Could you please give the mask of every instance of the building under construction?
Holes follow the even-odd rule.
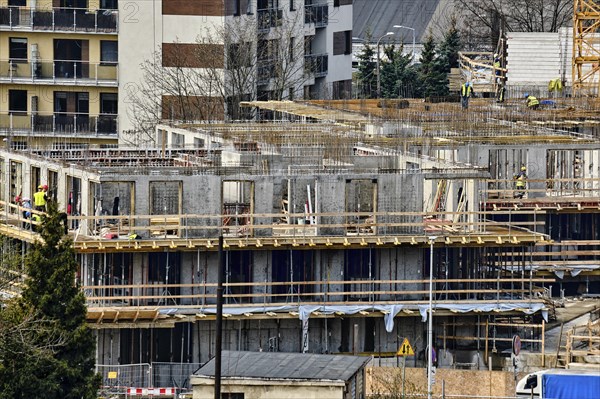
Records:
[[[79,280],[88,300],[88,322],[97,332],[97,363],[108,387],[139,386],[186,386],[188,375],[214,356],[219,237],[223,237],[225,289],[223,350],[329,353],[366,353],[380,357],[395,356],[405,337],[413,345],[415,365],[426,363],[426,321],[429,299],[429,281],[433,278],[434,342],[439,366],[480,367],[491,356],[509,348],[513,334],[520,333],[525,349],[544,354],[544,329],[553,312],[552,296],[600,294],[600,146],[597,99],[557,99],[553,109],[528,110],[519,100],[498,105],[486,99],[474,99],[468,112],[455,103],[432,104],[415,101],[246,102],[258,115],[256,122],[219,124],[161,125],[157,130],[157,149],[97,149],[0,151],[0,193],[3,207],[1,233],[27,243],[36,240],[35,223],[22,220],[22,209],[11,201],[16,195],[31,196],[39,184],[49,184],[49,195],[68,214],[69,230],[80,264]],[[527,188],[516,189],[514,177],[524,166],[527,170]],[[127,365],[150,368],[155,373],[126,373]],[[494,355],[494,367],[504,366],[501,356]]]

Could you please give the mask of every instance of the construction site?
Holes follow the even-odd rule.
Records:
[[[515,371],[510,349],[516,334],[532,360],[518,371],[578,364],[595,368],[600,349],[600,168],[599,52],[573,58],[571,82],[562,92],[549,92],[546,86],[530,83],[508,85],[506,59],[494,66],[492,53],[462,54],[461,76],[482,75],[466,111],[460,103],[417,99],[388,100],[250,101],[242,103],[257,118],[246,122],[162,123],[156,129],[157,148],[29,148],[21,152],[8,146],[0,151],[0,234],[22,242],[22,251],[38,239],[37,222],[23,218],[24,208],[12,200],[18,196],[32,197],[39,184],[49,185],[48,196],[68,214],[68,230],[80,266],[78,281],[87,297],[87,321],[97,335],[97,369],[103,376],[103,395],[126,395],[128,387],[175,387],[180,392],[190,391],[190,375],[215,356],[218,259],[220,249],[224,257],[223,350],[236,351],[371,355],[375,365],[396,366],[401,343],[407,338],[415,354],[407,359],[416,368],[427,364],[427,321],[432,300],[433,332],[437,368]],[[546,350],[545,332],[568,297],[587,301],[591,315],[588,324],[561,331],[557,352]],[[526,90],[553,102],[534,110],[527,107],[522,94]],[[526,185],[516,185],[518,172],[526,172]],[[506,99],[497,102],[498,88],[506,88]],[[569,40],[583,40],[584,26]],[[19,295],[18,282],[4,295]]]
[[[80,281],[88,299],[88,322],[98,331],[98,364],[107,371],[130,364],[183,364],[189,374],[213,356],[218,240],[222,235],[225,258],[224,348],[234,350],[327,353],[359,353],[393,357],[403,339],[408,337],[416,352],[415,365],[423,364],[429,277],[434,281],[434,331],[440,366],[482,367],[494,353],[494,367],[507,367],[502,351],[510,348],[511,337],[519,332],[527,349],[544,355],[544,325],[553,318],[555,296],[597,296],[600,292],[598,249],[600,242],[600,146],[596,100],[569,98],[551,110],[529,111],[518,99],[496,107],[486,99],[475,99],[467,114],[455,103],[428,104],[415,100],[405,109],[375,100],[305,103],[273,102],[245,104],[270,113],[275,120],[234,124],[161,125],[157,132],[163,139],[163,147],[155,150],[42,150],[25,153],[2,151],[2,191],[7,199],[49,181],[51,197],[68,205],[70,231],[81,267]],[[22,228],[24,221],[18,206],[4,200],[2,233],[31,243],[38,233]],[[514,176],[523,165],[527,166],[528,184],[521,198],[515,196]],[[164,382],[154,381],[154,386],[172,386],[174,377],[166,373]],[[118,385],[137,386],[146,382],[136,380]]]

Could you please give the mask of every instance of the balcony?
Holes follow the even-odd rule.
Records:
[[[257,75],[257,81],[258,85],[266,85],[270,83],[271,79],[275,77],[276,72],[275,67],[276,63],[275,60],[262,60],[264,61],[259,60],[257,70],[258,74]]]
[[[328,54],[312,54],[310,55],[305,55],[305,74],[317,78],[326,76],[328,72]]]
[[[271,8],[258,10],[257,11],[258,31],[262,33],[268,32],[272,28],[276,27],[281,26],[282,21],[283,17],[283,13],[282,9]]]
[[[328,5],[305,5],[305,24],[314,24],[316,28],[322,28],[328,26]]]
[[[53,135],[90,135],[95,136],[116,135],[118,130],[117,114],[103,114],[91,115],[87,113],[46,113],[38,112],[34,113],[20,112],[11,112],[13,113],[2,112],[0,115],[0,134],[7,136],[11,135],[16,137],[20,134]]]
[[[49,84],[54,85],[58,84],[91,86],[118,87],[118,69],[116,63],[94,63],[86,61],[70,60],[5,60],[0,60],[0,82],[5,83],[14,83],[25,84],[29,83],[38,84]]]
[[[118,33],[118,10],[95,10],[71,8],[55,8],[43,10],[39,9],[20,7],[0,7],[0,30],[31,31],[85,32],[98,33]]]

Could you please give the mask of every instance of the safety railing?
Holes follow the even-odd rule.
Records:
[[[98,9],[74,8],[52,8],[50,9],[6,6],[0,8],[0,30],[4,29],[15,30],[66,31],[104,33],[118,33],[118,11],[115,9],[108,10]]]
[[[283,16],[283,10],[279,8],[269,8],[265,9],[261,9],[257,10],[258,31],[262,33],[268,32],[272,28],[278,27],[282,24]]]
[[[28,112],[12,111],[12,112],[0,112],[0,133],[6,136],[32,133],[47,134],[69,134],[116,135],[118,131],[118,119],[116,114],[96,114],[65,112],[48,113],[44,112],[38,112],[32,113]]]
[[[488,180],[482,191],[482,198],[486,198],[490,202],[496,202],[511,201],[522,202],[521,199],[534,199],[560,202],[566,200],[600,201],[600,178],[586,177],[582,177],[539,179],[527,179],[524,186],[517,186],[518,179],[500,179]]]
[[[309,55],[305,55],[305,72],[307,75],[311,75],[315,77],[322,77],[327,75],[328,71],[328,54],[311,54]]]
[[[317,281],[228,282],[224,284],[224,303],[231,306],[256,305],[282,306],[287,305],[316,305],[353,304],[357,305],[403,303],[415,305],[428,303],[429,279],[399,280],[364,279]],[[155,281],[150,284],[86,285],[82,287],[87,297],[88,307],[149,307],[168,308],[174,305],[190,308],[215,305],[217,297],[217,283],[204,282],[192,284],[177,284]],[[538,293],[543,291],[542,283],[552,283],[555,279],[531,278],[520,278],[457,279],[434,279],[433,294],[437,303],[443,303],[446,297],[451,303],[479,301],[477,303],[504,303],[528,300],[540,301]]]
[[[314,24],[316,28],[320,28],[328,26],[328,4],[313,4],[311,5],[305,5],[305,24]]]
[[[77,60],[46,60],[4,59],[0,61],[0,82],[33,83],[61,83],[110,86],[117,86],[118,82],[118,68],[116,62],[93,62]]]

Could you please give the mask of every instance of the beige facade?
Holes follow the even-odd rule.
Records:
[[[76,2],[65,2],[54,0],[16,2],[1,0],[0,5],[0,135],[9,137],[8,143],[15,149],[42,147],[60,148],[116,144],[118,128],[118,17],[117,2],[94,0]],[[86,8],[78,8],[70,4],[75,4]]]
[[[338,381],[303,381],[283,380],[261,379],[225,379],[222,383],[222,393],[242,393],[244,399],[279,399],[283,398],[292,399],[344,399],[344,382]],[[214,379],[198,377],[192,377],[191,381],[193,388],[193,399],[210,399],[214,398]]]

